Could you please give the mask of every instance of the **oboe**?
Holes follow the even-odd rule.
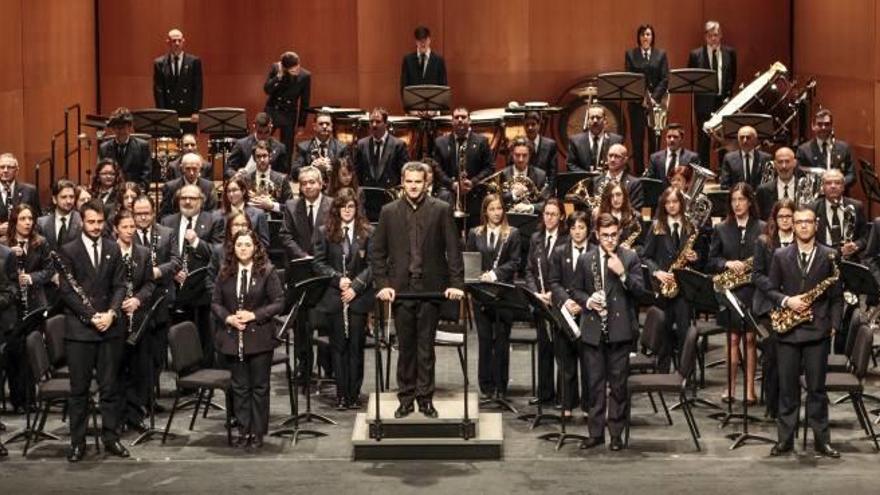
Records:
[[[20,292],[19,290],[21,311],[18,318],[23,320],[29,311],[29,306],[28,302],[29,298],[29,293],[28,284],[19,281]],[[26,246],[27,241],[19,241],[18,243],[22,253],[17,259],[17,267],[19,275],[24,274],[25,272],[26,256],[24,251]]]
[[[239,363],[244,361],[244,330],[235,329],[237,332],[237,347]],[[240,311],[244,309],[244,302],[245,294],[243,290],[240,290],[237,296],[237,306],[236,310]]]
[[[125,297],[128,299],[132,298],[134,294],[133,286],[134,276],[134,263],[131,255],[129,254],[122,257],[125,270],[125,282],[126,292]],[[133,327],[135,315],[133,311],[128,317],[127,335],[131,335],[133,332]]]
[[[597,258],[592,265],[592,272],[595,291],[604,293],[604,286],[602,278],[601,265],[601,257],[604,250],[600,249]],[[608,342],[608,319],[607,302],[603,301],[603,303],[607,306],[598,311],[601,322],[601,340],[604,342]]]

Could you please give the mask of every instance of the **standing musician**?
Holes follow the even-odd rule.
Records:
[[[663,100],[668,97],[667,90],[669,69],[667,56],[664,50],[654,48],[656,35],[654,27],[648,23],[638,26],[636,41],[638,46],[627,51],[625,55],[625,71],[645,74],[646,94],[643,101],[630,103],[628,107],[631,143],[633,150],[635,173],[640,176],[645,165],[644,142],[647,136],[649,153],[656,151],[657,144],[650,132],[646,137],[646,112],[652,111],[652,105],[664,105]]]
[[[480,205],[474,186],[493,172],[493,158],[488,139],[483,135],[473,132],[470,126],[471,122],[469,110],[463,106],[453,109],[452,117],[453,133],[435,138],[433,158],[440,164],[440,168],[434,178],[434,183],[448,189],[456,196],[468,202],[468,213],[476,212]]]
[[[719,109],[725,100],[732,96],[737,74],[737,63],[736,52],[732,47],[721,44],[722,34],[720,23],[711,19],[704,24],[704,34],[705,44],[690,51],[687,67],[691,68],[710,69],[716,73],[718,90],[716,94],[696,94],[694,100],[694,109],[698,131],[698,150],[701,163],[708,165],[710,161],[710,140],[708,134],[702,132],[703,124],[711,117],[712,113]]]
[[[510,210],[515,213],[539,214],[543,207],[544,201],[549,194],[547,176],[544,170],[531,165],[531,157],[536,153],[531,141],[525,137],[521,136],[514,139],[510,145],[512,164],[502,169],[502,176],[505,184],[511,184],[509,191],[504,191],[503,196],[505,205],[509,205]],[[527,185],[530,181],[531,189]]]
[[[51,211],[37,219],[37,228],[46,239],[51,249],[55,250],[69,240],[76,238],[82,233],[82,222],[78,212],[75,208],[75,185],[72,181],[65,179],[60,179],[53,185],[52,194],[53,207]]]
[[[368,314],[375,304],[371,270],[367,256],[373,229],[363,214],[354,189],[341,189],[334,199],[325,224],[320,227],[314,242],[314,269],[317,274],[332,277],[331,282],[317,308],[324,316],[323,321],[328,321],[331,328],[330,336],[337,398],[336,410],[361,409],[360,392],[364,374],[364,349]]]
[[[591,448],[604,443],[604,431],[607,424],[611,438],[610,449],[614,452],[623,448],[622,435],[629,406],[626,384],[629,373],[629,354],[639,331],[637,299],[644,290],[640,259],[634,251],[618,246],[619,222],[612,214],[602,213],[597,218],[595,229],[599,244],[578,260],[574,278],[573,299],[582,306],[583,314],[580,320],[581,338],[581,361],[587,366],[588,388],[589,438],[582,443],[581,448]]]
[[[270,169],[271,150],[268,141],[258,141],[253,148],[253,159],[256,165],[254,170],[244,175],[250,190],[257,194],[250,195],[249,204],[264,211],[268,215],[276,214],[280,215],[283,204],[293,197],[288,176],[284,173]]]
[[[213,212],[216,221],[224,225],[233,214],[241,213],[247,216],[254,231],[261,243],[268,249],[270,243],[268,221],[268,216],[264,211],[252,205],[248,183],[240,175],[236,175],[225,182],[221,207]]]
[[[18,159],[11,153],[1,153],[0,158],[0,236],[6,236],[9,216],[14,206],[23,203],[30,204],[35,212],[41,212],[38,193],[34,185],[18,181],[17,176],[19,169]]]
[[[526,287],[543,301],[545,305],[550,306],[552,293],[549,281],[550,255],[557,244],[564,245],[568,243],[568,236],[563,232],[564,222],[564,209],[561,202],[555,198],[551,198],[545,203],[541,218],[540,228],[532,234],[529,243],[526,277]],[[550,330],[543,319],[536,319],[537,341],[537,396],[529,403],[552,404],[556,399],[556,390],[554,372],[554,341],[556,337],[549,334]]]
[[[742,182],[749,184],[753,191],[761,184],[765,166],[771,166],[767,163],[772,159],[769,154],[758,149],[759,145],[757,131],[752,126],[742,126],[737,132],[737,137],[739,149],[726,153],[722,161],[719,183],[723,189],[732,189],[735,184]]]
[[[290,175],[297,178],[299,168],[310,165],[318,158],[325,158],[332,161],[348,155],[348,148],[333,136],[333,122],[330,113],[318,112],[315,117],[313,125],[314,137],[309,140],[300,141],[296,146]]]
[[[225,356],[231,368],[235,415],[239,423],[239,434],[235,446],[259,449],[263,446],[263,437],[268,431],[270,400],[270,372],[274,349],[276,345],[274,317],[282,312],[284,295],[280,279],[269,261],[264,248],[252,231],[242,230],[234,235],[229,244],[234,248],[227,251],[212,296],[212,312],[225,326],[217,331],[218,351]]]
[[[127,337],[131,337],[131,332],[137,331],[150,307],[156,286],[153,277],[151,255],[149,248],[134,243],[136,228],[134,217],[130,209],[119,210],[114,219],[114,232],[121,255],[123,270],[123,280],[126,288],[125,295],[121,306],[122,312],[120,324],[125,328]],[[118,379],[120,385],[118,411],[120,426],[127,427],[140,433],[147,429],[144,423],[144,414],[148,407],[149,389],[154,383],[150,375],[152,355],[152,343],[141,338],[132,345],[126,345]]]
[[[433,85],[448,86],[446,66],[443,58],[431,49],[431,34],[429,28],[425,26],[419,26],[413,31],[416,43],[416,51],[404,56],[401,64],[400,87],[401,95],[405,87],[415,85]]]
[[[555,140],[540,134],[542,122],[542,117],[540,113],[536,111],[530,111],[525,114],[524,121],[524,126],[527,139],[532,143],[534,150],[530,159],[530,165],[543,171],[547,178],[547,183],[552,191],[555,184],[555,179],[558,169],[557,144]]]
[[[688,242],[698,235],[692,224],[684,215],[687,205],[686,199],[682,191],[674,187],[668,187],[660,196],[655,220],[646,233],[640,256],[648,268],[657,285],[670,287],[677,283],[673,270],[698,261],[698,254]],[[665,344],[658,358],[658,372],[666,372],[669,368],[670,361],[674,352],[680,354],[691,321],[691,307],[680,290],[664,295],[662,289],[656,303],[665,311]]]
[[[434,301],[407,300],[394,302],[398,292],[427,292],[442,291],[446,299],[458,301],[463,298],[463,262],[451,206],[444,202],[426,195],[427,164],[409,161],[403,168],[403,184],[405,196],[384,206],[373,239],[370,262],[378,290],[376,297],[383,303],[391,305],[396,325],[399,347],[397,378],[399,407],[394,413],[397,418],[405,417],[414,410],[413,401],[418,401],[420,411],[428,417],[437,417],[437,412],[433,405],[434,383],[434,344],[441,303]]]
[[[624,145],[618,143],[610,146],[608,150],[607,159],[607,171],[602,179],[619,183],[626,188],[632,206],[636,211],[640,211],[644,202],[642,186],[640,179],[630,174],[628,168],[628,151]]]
[[[183,33],[176,28],[169,31],[167,37],[168,53],[155,59],[153,65],[153,91],[156,108],[175,110],[182,117],[197,117],[197,113],[202,107],[203,85],[201,58],[183,51],[185,39]],[[187,122],[187,132],[194,132],[195,125]]]
[[[618,244],[632,249],[641,244],[641,238],[643,240],[641,215],[631,206],[627,189],[617,182],[611,182],[603,191],[598,208],[593,213],[594,219],[604,213],[612,214],[618,221],[618,227],[619,235]],[[598,244],[599,239],[594,237],[590,239],[590,244]]]
[[[266,112],[261,112],[256,115],[252,124],[253,133],[236,141],[226,161],[224,171],[224,178],[228,178],[244,167],[246,173],[252,171],[255,167],[253,155],[253,148],[258,141],[268,141],[270,152],[270,162],[272,170],[283,173],[288,171],[287,160],[287,148],[272,136],[273,128],[272,120]]]
[[[98,151],[99,169],[102,158],[113,158],[124,174],[125,179],[137,182],[147,187],[152,170],[152,158],[149,143],[139,138],[131,136],[133,132],[133,117],[128,108],[120,107],[111,112],[107,125],[113,132],[113,137],[101,143]]]
[[[587,251],[588,245],[589,219],[586,212],[576,210],[566,220],[569,237],[565,242],[555,241],[555,245],[550,252],[548,261],[549,269],[548,281],[552,295],[552,304],[558,308],[564,307],[577,319],[583,309],[573,298],[573,291],[577,261]],[[560,398],[563,417],[570,417],[580,397],[583,411],[587,412],[587,388],[588,380],[586,364],[581,361],[580,343],[565,335],[558,335],[553,343],[558,364],[561,382],[558,386],[560,390],[565,387]],[[578,365],[580,361],[581,387],[578,387]]]
[[[197,153],[187,153],[181,159],[181,170],[182,174],[180,178],[166,182],[163,188],[162,195],[162,203],[160,207],[160,216],[164,217],[170,215],[175,212],[175,206],[174,201],[179,190],[186,185],[191,185],[199,188],[205,198],[204,208],[207,212],[217,207],[217,199],[215,194],[213,181],[203,178],[200,174],[202,159]]]
[[[582,172],[598,170],[605,168],[605,162],[610,145],[623,143],[623,137],[615,133],[607,132],[605,128],[607,123],[606,111],[603,106],[595,103],[587,108],[587,118],[588,126],[583,133],[574,134],[569,141],[566,166],[569,172]]]
[[[401,176],[401,169],[409,158],[405,142],[388,132],[388,112],[384,108],[376,107],[370,113],[370,136],[361,139],[357,142],[354,152],[354,161],[358,176],[360,186],[389,188],[399,184]]]
[[[665,185],[669,185],[669,177],[676,166],[683,165],[688,165],[692,163],[700,163],[700,159],[697,153],[683,147],[684,130],[681,124],[671,123],[667,126],[665,133],[666,149],[655,152],[650,155],[649,164],[646,172],[646,176],[663,181]]]
[[[802,167],[811,167],[829,170],[833,168],[839,169],[843,173],[846,187],[850,188],[856,179],[851,149],[847,142],[835,139],[833,125],[833,117],[831,111],[823,108],[816,112],[812,123],[813,139],[800,145],[797,150],[797,162]]]
[[[4,358],[3,349],[6,345],[7,334],[11,332],[15,325],[16,321],[16,315],[12,281],[6,276],[5,267],[0,266],[0,365]],[[8,456],[8,452],[0,438],[0,458]],[[0,421],[0,431],[4,431],[7,428]]]
[[[769,313],[773,308],[773,304],[767,295],[771,288],[769,277],[770,264],[774,253],[779,249],[786,247],[794,242],[793,214],[796,209],[794,201],[790,199],[782,199],[773,206],[763,232],[759,237],[755,245],[752,280],[756,290],[751,305],[752,313],[769,329]],[[759,344],[762,348],[762,385],[766,399],[767,416],[774,419],[778,416],[779,380],[777,357],[778,353],[778,341],[776,332],[772,332]]]
[[[75,239],[63,245],[59,253],[65,274],[61,277],[60,292],[67,316],[65,336],[66,352],[70,374],[71,397],[68,402],[71,447],[67,455],[68,462],[79,462],[85,455],[90,388],[93,379],[97,380],[100,400],[99,404],[102,421],[102,434],[105,451],[117,457],[129,457],[129,452],[118,440],[118,379],[124,344],[124,326],[120,320],[125,291],[121,253],[115,242],[100,237],[104,227],[103,205],[92,199],[79,210],[83,221],[83,233],[80,239]]]
[[[844,196],[844,175],[839,169],[830,169],[822,176],[822,183],[823,197],[816,200],[812,206],[817,218],[816,241],[838,250],[843,257],[851,257],[864,250],[867,242],[867,227],[862,203],[855,199]],[[850,233],[846,231],[852,229]]]
[[[841,287],[839,281],[831,284],[810,304],[805,296],[820,289],[820,284],[828,285],[834,269],[833,249],[817,243],[815,237],[817,221],[814,211],[804,207],[798,207],[794,214],[794,223],[796,242],[775,252],[771,262],[769,275],[770,283],[767,295],[777,308],[787,308],[797,313],[812,310],[813,319],[797,325],[789,331],[778,335],[779,403],[777,424],[778,430],[777,444],[771,449],[770,456],[780,456],[793,451],[801,399],[801,374],[806,390],[807,422],[813,431],[815,452],[819,455],[836,458],[841,454],[831,446],[828,417],[828,400],[825,384],[830,336],[834,334],[841,321],[843,304]]]
[[[305,126],[310,100],[311,78],[310,72],[302,67],[297,53],[288,50],[282,54],[278,62],[273,63],[269,70],[263,89],[267,97],[264,111],[270,116],[273,123],[280,130],[281,142],[292,156],[294,148],[294,136],[298,128]],[[285,168],[276,171],[283,172],[289,170],[290,164],[284,162]],[[284,160],[289,160],[291,156],[286,156]]]
[[[797,184],[795,155],[791,148],[785,147],[779,147],[774,154],[773,164],[776,179],[761,183],[756,190],[756,197],[761,218],[767,220],[775,203],[784,199],[796,200]]]
[[[487,194],[483,200],[481,208],[481,224],[469,230],[467,237],[466,251],[479,252],[481,256],[481,270],[480,281],[512,284],[520,265],[520,235],[517,229],[509,225],[501,196],[495,194]],[[475,304],[474,311],[478,334],[478,377],[481,395],[485,398],[498,398],[506,400],[509,377],[509,340],[513,317],[512,311],[504,310],[497,315],[492,309]]]
[[[714,226],[706,269],[710,273],[723,273],[732,278],[751,274],[752,269],[749,265],[755,252],[755,242],[764,230],[765,224],[758,217],[753,189],[747,183],[736,183],[730,192],[729,212],[725,221]],[[722,399],[726,401],[734,400],[735,385],[740,361],[740,345],[742,334],[746,334],[746,394],[747,400],[751,403],[757,400],[754,387],[754,380],[757,361],[757,350],[755,332],[747,328],[744,320],[728,311],[723,311],[718,314],[719,326],[728,328],[730,333],[730,346],[728,350],[729,368],[729,387]],[[754,290],[750,275],[745,283],[732,291],[739,300],[744,302],[753,300]]]

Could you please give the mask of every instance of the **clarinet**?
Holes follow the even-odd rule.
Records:
[[[604,286],[601,275],[601,262],[600,262],[602,250],[600,246],[599,251],[600,251],[599,255],[592,265],[592,272],[595,290],[604,294]],[[606,307],[598,311],[601,322],[601,340],[606,343],[609,341],[608,328],[608,320],[607,301],[606,303]]]
[[[132,298],[134,294],[133,286],[134,276],[134,263],[131,255],[122,257],[125,269],[125,283],[126,291],[125,295],[126,299]],[[132,312],[128,317],[127,336],[132,335],[135,316],[135,312]]]
[[[86,310],[92,313],[96,313],[96,311],[87,295],[68,269],[59,255],[54,251],[50,251],[49,255],[56,268],[62,275],[76,295],[80,298],[82,303]],[[83,315],[76,315],[85,326],[92,325],[91,319]]]
[[[500,261],[501,254],[503,253],[504,248],[509,236],[504,236],[506,237],[502,237],[501,242],[494,260],[493,259],[492,271],[496,270]]]
[[[347,340],[349,337],[349,304],[344,302],[343,303],[343,313],[344,335]],[[345,252],[343,249],[342,262],[342,277],[346,277],[347,270],[346,257],[347,257]]]
[[[546,292],[542,270],[542,259],[544,256],[544,249],[543,245],[540,245],[539,250],[536,254],[537,256],[537,264],[539,285],[540,290],[543,295]]]
[[[189,253],[191,248],[185,240],[182,255],[181,257],[182,261],[182,265],[181,269],[184,273],[188,275],[189,271],[188,262]],[[179,284],[179,288],[183,289],[181,288],[186,284],[187,279],[183,279],[185,280]]]
[[[20,292],[19,290],[20,304],[22,310],[19,315],[19,320],[23,320],[29,311],[29,306],[28,302],[29,298],[29,290],[27,284],[19,282]],[[22,255],[17,257],[17,270],[19,274],[25,273],[25,269],[26,259],[24,251],[27,241],[18,241],[19,246],[22,250]]]
[[[238,358],[239,362],[244,362],[244,330],[235,329],[237,333],[237,346]],[[244,291],[240,290],[237,296],[237,311],[244,309],[244,298],[245,296]]]

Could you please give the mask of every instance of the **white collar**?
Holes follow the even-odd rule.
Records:
[[[239,263],[238,266],[239,266],[238,270],[240,275],[242,270],[248,270],[250,274],[251,272],[252,274],[253,260],[251,260],[247,265]]]
[[[384,134],[380,138],[376,139],[375,136],[371,136],[374,142],[378,141],[382,143],[384,145],[388,137],[389,133],[387,130],[386,130]]]
[[[678,218],[668,217],[667,220],[667,224],[669,228],[670,233],[672,232],[674,228],[673,224],[678,223],[679,225],[679,232],[681,233],[684,224],[683,220],[684,219],[680,217]]]
[[[133,249],[134,245],[132,244],[129,245],[128,248],[123,247],[123,245],[121,242],[117,241],[117,243],[120,249],[122,256],[128,255],[131,256],[133,252]]]
[[[322,199],[322,193],[319,193],[319,194],[314,201],[308,201],[310,200],[304,198],[307,205],[309,205],[315,207],[319,207],[321,203]]]
[[[342,223],[341,228],[343,229],[348,228],[348,232],[351,236],[354,232],[354,222],[353,220],[351,221],[346,223]]]
[[[83,242],[87,247],[87,248],[91,249],[93,244],[96,242],[100,250],[102,244],[101,240],[103,240],[99,237],[98,239],[94,240],[90,239],[84,232],[81,234],[81,238]]]

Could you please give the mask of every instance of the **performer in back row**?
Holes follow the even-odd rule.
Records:
[[[645,87],[646,93],[643,101],[629,103],[628,110],[630,135],[634,161],[634,173],[640,176],[645,165],[644,143],[646,138],[648,142],[649,155],[657,150],[657,144],[653,132],[647,132],[647,112],[651,112],[653,104],[663,106],[663,100],[668,98],[667,90],[669,69],[667,56],[664,50],[655,48],[656,33],[654,27],[649,24],[643,24],[638,27],[636,35],[637,46],[625,52],[625,69],[629,72],[641,73],[645,75]]]

